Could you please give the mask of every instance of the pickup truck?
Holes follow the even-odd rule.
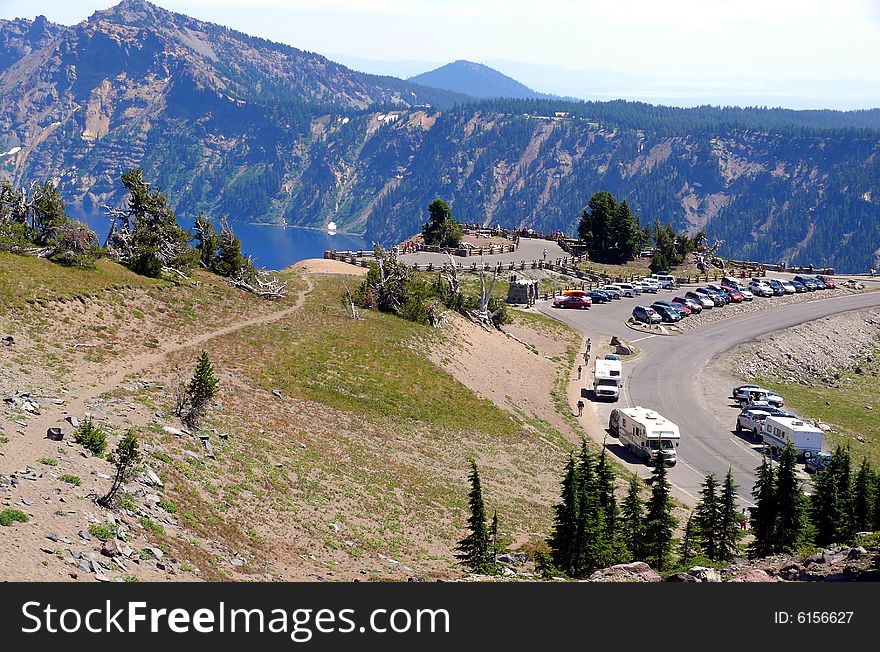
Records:
[[[761,441],[761,432],[764,420],[771,415],[770,413],[759,409],[744,410],[737,416],[736,430],[739,434],[745,431],[751,433],[756,440]]]

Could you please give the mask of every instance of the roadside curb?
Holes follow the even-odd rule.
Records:
[[[623,323],[629,328],[637,332],[660,336],[673,336],[682,335],[686,332],[674,326],[663,326],[664,329],[676,328],[676,331],[670,332],[664,332],[658,329],[660,327],[654,328],[650,326],[639,323],[634,323],[630,320],[628,320]]]

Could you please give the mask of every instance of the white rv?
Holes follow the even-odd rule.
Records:
[[[616,402],[619,398],[622,376],[622,364],[618,357],[614,355],[609,355],[604,358],[596,358],[594,365],[593,380],[593,387],[594,395],[599,399],[609,399]]]
[[[609,432],[619,438],[620,442],[632,453],[651,462],[658,450],[662,451],[667,465],[674,466],[677,460],[676,449],[680,442],[679,427],[655,411],[643,407],[637,406],[629,408],[616,408],[612,411],[609,421]]]
[[[814,457],[822,450],[823,442],[823,432],[817,427],[806,423],[801,419],[794,417],[766,416],[762,426],[762,437],[765,443],[774,449],[779,450],[785,447],[788,441],[791,441],[799,457],[808,458]]]

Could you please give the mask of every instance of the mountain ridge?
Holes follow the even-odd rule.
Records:
[[[177,210],[191,217],[201,211],[233,219],[319,227],[332,220],[341,228],[389,244],[419,231],[428,202],[445,197],[461,220],[571,232],[591,194],[604,188],[627,200],[645,223],[658,219],[692,231],[700,228],[725,241],[722,255],[863,271],[880,260],[880,110],[849,112],[720,107],[674,108],[634,102],[576,102],[554,99],[485,99],[419,86],[410,81],[359,73],[318,55],[162,10],[142,0],[128,0],[69,28],[42,20],[3,21],[0,46],[0,174],[18,184],[49,178],[56,181],[65,199],[89,211],[124,201],[119,175],[129,167],[143,167],[148,178],[168,192]]]
[[[535,99],[548,96],[536,92],[514,79],[484,64],[461,60],[457,60],[434,69],[409,78],[410,81],[426,86],[457,92],[483,99],[495,98]]]

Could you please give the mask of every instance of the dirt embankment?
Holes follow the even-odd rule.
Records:
[[[880,343],[880,308],[864,311],[838,314],[770,334],[739,349],[733,356],[733,369],[739,376],[747,378],[768,378],[787,383],[798,383],[809,386],[819,383],[833,386],[840,377],[840,371],[873,361],[873,347]]]

